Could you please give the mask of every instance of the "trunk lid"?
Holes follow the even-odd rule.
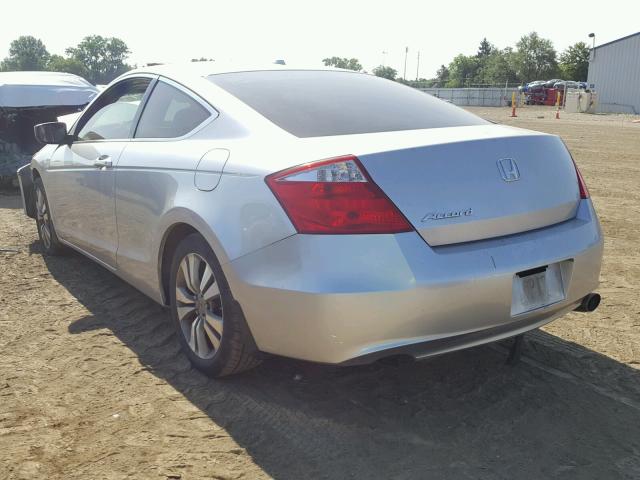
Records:
[[[512,234],[552,225],[574,217],[580,199],[576,173],[570,155],[561,140],[555,136],[498,126],[482,127],[464,127],[407,133],[407,142],[402,141],[403,135],[386,135],[387,142],[376,139],[377,147],[385,147],[374,152],[370,146],[359,154],[354,143],[351,150],[361,161],[373,179],[403,213],[427,243],[433,246],[465,242]],[[416,141],[420,134],[423,138],[422,142]]]

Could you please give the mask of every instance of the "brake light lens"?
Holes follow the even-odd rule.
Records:
[[[590,195],[583,177],[576,164],[574,160],[572,158],[576,172],[578,182],[580,197],[582,199],[587,199],[591,196]]]
[[[281,204],[297,231],[306,234],[343,234],[400,233],[414,230],[411,225],[393,203],[371,179],[364,168],[355,156],[349,155],[298,166],[272,174],[266,177],[265,181]]]

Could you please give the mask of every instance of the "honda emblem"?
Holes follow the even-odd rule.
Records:
[[[506,158],[498,160],[497,165],[501,175],[502,179],[506,182],[511,182],[519,180],[520,174],[518,167],[515,161],[511,158]]]

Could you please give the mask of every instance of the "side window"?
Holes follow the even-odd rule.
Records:
[[[76,136],[78,140],[85,141],[108,139],[129,139],[137,112],[146,90],[151,80],[147,78],[135,78],[125,80],[113,86],[93,105],[86,118],[80,119],[79,130]]]
[[[182,136],[188,133],[210,116],[210,112],[194,99],[178,89],[159,81],[154,88],[144,108],[134,138],[174,138]]]

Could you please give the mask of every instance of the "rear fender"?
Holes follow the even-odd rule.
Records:
[[[227,253],[207,221],[191,210],[183,207],[177,207],[165,213],[158,227],[157,231],[163,233],[154,237],[157,239],[153,248],[157,253],[157,273],[159,290],[163,304],[168,305],[169,299],[164,297],[166,297],[163,284],[163,273],[162,268],[164,255],[169,253],[165,251],[166,241],[170,233],[174,226],[180,224],[188,226],[201,235],[209,244],[221,265],[226,275],[226,265],[229,261]]]

